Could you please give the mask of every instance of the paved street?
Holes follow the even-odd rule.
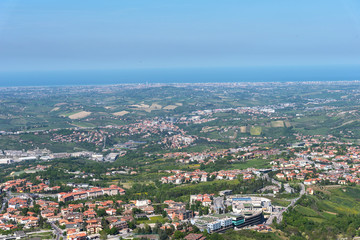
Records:
[[[266,222],[267,225],[271,225],[275,217],[277,218],[277,223],[279,223],[281,222],[283,217],[283,213],[287,211],[290,207],[293,207],[296,203],[305,193],[305,188],[304,184],[300,183],[301,188],[299,197],[292,199],[290,204],[285,208],[277,212],[272,213]],[[271,179],[271,182],[280,186],[281,186],[281,183],[273,179]],[[293,191],[295,190],[288,185],[287,183],[289,191]],[[270,180],[270,177],[266,174],[267,176],[264,178],[268,178],[266,179]],[[284,186],[286,191],[286,183]]]
[[[63,233],[61,229],[54,224],[56,223],[50,222],[51,225],[54,230],[54,232],[56,235],[56,240],[59,240]]]
[[[6,192],[6,197],[4,197],[3,201],[4,199],[3,203],[1,207],[1,211],[0,212],[3,212],[5,209],[5,207],[7,203],[12,196],[11,195],[11,191],[7,191],[9,192]]]
[[[222,197],[215,197],[213,203],[214,201],[214,206],[218,213],[219,208],[220,210],[221,208],[224,212],[225,208],[224,203],[224,198]]]

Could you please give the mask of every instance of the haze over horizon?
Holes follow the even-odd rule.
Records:
[[[181,0],[169,1],[159,0],[154,2],[142,0],[102,1],[73,1],[65,0],[60,2],[41,0],[5,0],[0,3],[0,71],[102,69],[210,67],[230,67],[284,65],[353,65],[360,64],[360,21],[359,17],[360,3],[354,0],[346,1],[325,0],[292,2],[276,0],[272,1],[238,1],[230,0],[221,2],[201,0],[197,1]]]
[[[212,69],[237,68],[241,69],[252,68],[284,67],[293,68],[303,67],[310,68],[318,67],[322,69],[351,68],[350,72],[342,70],[335,73],[341,79],[353,80],[360,78],[360,72],[356,70],[360,63],[360,2],[355,0],[343,1],[328,0],[291,2],[278,0],[272,1],[214,1],[165,0],[149,1],[142,0],[74,1],[65,0],[60,2],[41,0],[2,0],[0,6],[0,81],[8,81],[28,72],[75,71],[99,70],[164,69]],[[20,74],[10,79],[7,73]]]

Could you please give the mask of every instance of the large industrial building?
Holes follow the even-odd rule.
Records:
[[[273,211],[273,207],[271,204],[271,200],[261,197],[247,197],[235,196],[231,196],[227,198],[231,203],[233,212],[237,214],[245,214],[249,213],[252,214],[252,213],[261,211],[265,212],[270,213]]]
[[[252,213],[245,215],[231,214],[218,214],[210,215],[193,219],[191,222],[197,226],[200,230],[205,231],[205,230],[210,233],[219,232],[223,232],[231,228],[242,228],[248,226],[256,225],[264,223],[264,217],[262,211]]]

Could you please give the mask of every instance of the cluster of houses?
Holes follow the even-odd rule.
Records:
[[[6,191],[10,190],[19,193],[28,192],[32,193],[36,193],[52,191],[58,191],[60,188],[60,186],[56,186],[50,187],[48,181],[45,181],[38,176],[37,175],[36,179],[41,182],[38,184],[34,184],[26,179],[22,179],[10,180],[0,185],[3,191]]]
[[[335,140],[313,138],[313,137],[302,137],[303,142],[302,147],[306,149],[294,153],[295,157],[288,160],[280,158],[272,162],[273,168],[281,171],[275,175],[280,180],[300,180],[306,185],[313,185],[323,181],[327,181],[333,184],[348,184],[352,183],[356,184],[360,184],[360,147],[347,143],[342,143]]]
[[[117,207],[121,205],[123,201],[116,201],[109,200],[105,201],[97,201],[93,202],[91,201],[83,203],[74,204],[70,204],[60,210],[58,214],[50,216],[48,216],[48,220],[53,222],[57,221],[66,231],[68,239],[77,239],[78,236],[81,235],[85,237],[97,234],[104,228],[102,221],[102,216],[97,215],[99,210],[104,210],[106,214],[105,218],[109,225],[109,228],[115,228],[119,231],[123,231],[127,232],[129,231],[127,222],[127,218],[122,217],[117,214]]]
[[[172,170],[167,172],[176,173],[170,176],[161,178],[161,182],[164,183],[183,184],[192,182],[197,183],[202,182],[206,182],[212,180],[232,180],[236,179],[238,175],[242,174],[244,180],[249,180],[255,178],[257,174],[259,174],[257,169],[249,168],[244,170],[223,170],[215,172],[210,173],[197,169],[192,172],[187,172],[179,170]]]
[[[177,132],[181,134],[185,135],[185,132],[177,126],[175,125],[171,122],[162,120],[155,117],[154,119],[150,120],[141,120],[138,122],[126,125],[110,125],[103,127],[106,129],[112,129],[123,130],[119,132],[108,132],[108,137],[119,136],[129,136],[143,134],[142,138],[146,138],[151,136],[152,135],[156,135],[166,131],[169,132]]]
[[[14,230],[22,226],[23,229],[29,229],[39,226],[40,217],[50,222],[57,223],[66,231],[68,239],[84,239],[88,236],[99,233],[103,228],[102,217],[98,215],[98,211],[102,209],[106,212],[106,220],[109,224],[109,228],[115,228],[119,231],[129,231],[127,222],[133,220],[132,216],[118,216],[118,208],[124,204],[119,200],[115,202],[111,200],[103,201],[96,201],[92,200],[84,203],[67,204],[61,208],[59,202],[40,199],[34,200],[26,194],[22,194],[18,197],[13,197],[9,199],[8,206],[3,214],[0,214],[0,230]],[[77,194],[86,192],[90,198],[107,194],[111,195],[120,194],[124,194],[124,190],[115,186],[111,186],[108,188],[96,189],[92,189],[88,191],[79,191],[79,189],[74,189],[73,193],[59,193],[59,201],[66,201],[70,200],[70,195],[73,196],[72,200],[76,200]],[[30,212],[36,204],[39,206],[39,212]],[[153,213],[153,209],[149,209],[149,212]],[[142,207],[131,204],[134,207]]]
[[[187,147],[191,145],[197,138],[198,137],[187,135],[180,134],[176,134],[174,135],[168,136],[162,139],[162,142],[166,147],[171,148],[175,148],[179,149]]]
[[[103,145],[105,138],[104,131],[100,130],[96,131],[77,131],[75,130],[71,132],[73,133],[67,134],[62,134],[58,132],[54,132],[51,137],[51,141],[54,142],[65,142],[84,143],[92,143],[98,146]]]
[[[190,219],[194,217],[194,215],[193,211],[189,210],[186,209],[186,204],[181,202],[176,202],[172,200],[167,200],[163,202],[169,206],[163,210],[166,211],[166,212],[168,216],[171,220],[178,220],[182,221]]]
[[[16,229],[18,225],[23,225],[24,230],[25,229],[29,229],[35,227],[37,227],[39,222],[39,217],[33,212],[27,212],[27,214],[26,215],[22,214],[21,209],[26,208],[30,207],[29,206],[28,200],[26,198],[14,197],[15,198],[11,198],[8,202],[8,207],[6,208],[6,212],[2,214],[0,214],[0,229],[3,230],[7,231],[11,230]]]
[[[110,187],[106,188],[101,188],[95,187],[88,190],[80,189],[76,188],[71,192],[66,193],[64,192],[58,194],[58,201],[61,202],[66,202],[80,200],[91,198],[93,198],[106,195],[112,196],[120,194],[120,195],[124,195],[125,194],[125,190],[115,185],[111,185]]]
[[[190,204],[195,204],[196,202],[200,202],[203,206],[208,207],[210,207],[212,204],[212,202],[214,194],[200,194],[196,195],[190,195]]]
[[[67,234],[67,239],[73,240],[82,239],[95,239],[99,237],[99,233],[105,228],[104,223],[104,218],[108,228],[111,229],[115,228],[120,233],[128,233],[132,231],[128,227],[128,223],[138,218],[147,218],[147,216],[154,214],[154,208],[150,200],[132,200],[126,203],[120,200],[115,201],[111,200],[100,201],[92,200],[80,203],[69,203],[62,207],[58,202],[40,199],[34,202],[41,207],[38,214],[28,211],[25,216],[20,216],[22,208],[29,208],[28,200],[19,198],[12,198],[9,202],[9,207],[6,213],[0,216],[0,229],[7,230],[16,229],[18,223],[25,225],[24,229],[38,226],[40,216],[50,222],[58,224]],[[164,209],[170,219],[178,221],[182,221],[190,219],[194,217],[192,210],[186,210],[186,204],[179,202],[175,202],[171,200],[163,201],[168,207]],[[176,222],[162,225],[163,230],[172,225],[176,228],[180,223]],[[141,209],[142,213],[133,214],[133,209]],[[16,224],[8,224],[12,220],[16,221]],[[105,215],[99,215],[101,211],[105,212]]]
[[[275,109],[281,109],[291,105],[293,104],[279,104],[277,105],[262,106],[248,107],[228,108],[217,109],[199,110],[193,112],[192,114],[194,114],[202,116],[210,116],[217,113],[230,112],[236,112],[242,114],[257,115],[261,114],[265,114],[269,116],[273,113],[275,113]]]

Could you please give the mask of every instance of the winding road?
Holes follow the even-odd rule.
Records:
[[[282,209],[278,212],[273,212],[267,220],[265,224],[267,225],[271,225],[275,217],[276,217],[277,221],[277,223],[280,223],[281,222],[283,217],[283,213],[287,211],[290,207],[293,207],[296,203],[305,193],[305,188],[304,184],[300,183],[301,190],[300,191],[299,197],[292,199],[290,204],[286,207]],[[277,186],[281,187],[281,183],[278,181],[269,177],[268,174],[265,174],[264,177],[266,179],[274,184],[279,185]],[[286,192],[294,192],[294,189],[289,186],[291,185],[287,184],[284,184],[284,189],[285,187]]]

